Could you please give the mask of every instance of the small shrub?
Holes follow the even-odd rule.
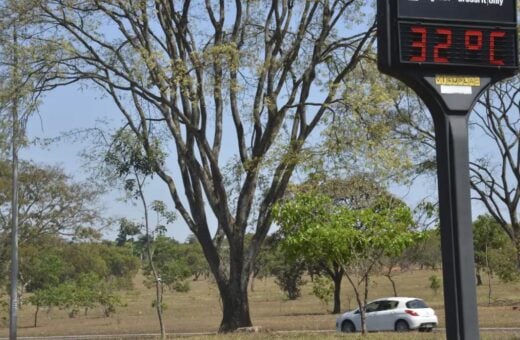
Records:
[[[171,289],[177,292],[185,293],[190,291],[190,285],[188,281],[177,281],[179,282],[175,282],[172,286]]]
[[[8,303],[0,293],[0,325],[2,326],[6,326],[7,324],[8,316],[7,318],[8,312]]]
[[[303,280],[302,276],[305,270],[303,262],[299,261],[290,262],[280,263],[278,267],[274,270],[275,282],[286,295],[289,300],[295,300],[301,296],[301,287],[307,283]]]
[[[434,293],[434,295],[438,295],[437,294],[438,289],[441,287],[441,282],[440,278],[436,275],[432,275],[429,277],[430,285],[430,289],[432,289]]]

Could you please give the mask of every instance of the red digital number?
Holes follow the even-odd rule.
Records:
[[[427,44],[427,30],[425,27],[417,26],[412,26],[411,28],[411,32],[413,33],[420,34],[420,40],[414,41],[412,41],[412,45],[411,43],[412,48],[420,49],[420,53],[419,55],[415,55],[410,57],[410,61],[419,62],[425,62],[426,60]]]
[[[422,63],[430,62],[437,64],[448,64],[469,66],[474,65],[505,66],[507,61],[504,56],[503,49],[507,47],[505,44],[511,37],[507,36],[507,32],[503,30],[490,30],[485,28],[481,29],[477,28],[449,27],[409,25],[410,43],[410,47],[406,54],[409,62]],[[430,39],[434,39],[435,43],[429,42]]]
[[[503,60],[501,59],[497,59],[496,56],[496,52],[495,48],[497,40],[502,38],[505,36],[505,32],[501,31],[492,31],[490,34],[490,39],[489,60],[490,64],[497,65],[503,65],[505,64]]]
[[[467,50],[473,51],[477,51],[482,49],[483,43],[483,36],[482,31],[474,30],[469,30],[465,32],[465,46]]]
[[[445,36],[445,40],[443,43],[439,43],[435,45],[434,50],[434,62],[439,63],[448,63],[449,61],[447,57],[443,57],[439,54],[442,50],[446,50],[450,48],[452,43],[452,31],[451,29],[443,28],[438,28],[437,27],[436,32],[438,35]]]

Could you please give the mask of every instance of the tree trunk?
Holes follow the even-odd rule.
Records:
[[[250,315],[248,299],[248,282],[249,274],[242,275],[242,267],[237,265],[237,262],[242,262],[241,258],[234,258],[231,254],[230,279],[224,285],[222,281],[219,285],[219,289],[222,301],[223,315],[219,329],[220,334],[234,331],[239,328],[252,326]]]
[[[344,273],[342,269],[341,271],[337,272],[336,273],[334,279],[333,277],[334,287],[334,304],[332,314],[337,314],[341,312],[341,294],[340,296],[341,290],[341,286],[342,280]]]
[[[255,275],[253,271],[250,275],[250,291],[253,292],[255,291],[254,280],[255,282]]]
[[[244,252],[243,232],[236,232],[235,237],[229,239],[230,254],[229,265],[229,278],[225,285],[219,283],[219,288],[222,300],[223,308],[223,317],[218,331],[222,333],[232,332],[239,328],[252,326],[250,315],[248,299],[248,289],[251,267],[246,264]]]
[[[357,303],[359,309],[361,321],[361,331],[364,336],[366,333],[366,315],[365,311],[366,305],[366,296],[363,301],[361,298],[361,294],[356,285],[352,277],[345,271],[348,280],[354,292]]]
[[[249,281],[251,269],[250,263],[254,261],[253,255],[249,251],[247,261],[244,255],[244,236],[245,226],[242,228],[235,226],[226,228],[229,230],[234,229],[234,235],[228,235],[229,257],[229,267],[224,263],[207,228],[200,228],[194,232],[202,247],[203,252],[218,287],[222,306],[222,318],[219,329],[219,333],[225,333],[232,332],[240,328],[252,326],[249,309],[248,296]],[[202,219],[198,221],[199,225],[206,223],[203,215],[199,213],[198,217]]]
[[[480,270],[480,268],[477,268],[476,278],[477,282],[477,286],[482,286],[483,284],[482,278]]]
[[[389,274],[388,273],[387,277],[390,282],[391,282],[393,290],[394,296],[396,297],[398,296],[397,287],[396,289],[396,284],[391,275]]]
[[[36,304],[36,308],[34,316],[34,328],[38,327],[37,326],[38,320],[39,306],[40,308],[39,304]]]
[[[166,339],[166,334],[164,322],[163,317],[162,302],[163,304],[163,294],[162,283],[159,278],[156,274],[155,286],[156,290],[156,311],[159,323],[161,335],[161,339]]]
[[[362,324],[361,322],[362,328],[362,335],[366,335],[368,331],[366,321],[366,309],[368,297],[368,288],[369,278],[367,273],[363,279],[364,289],[363,304],[363,308],[361,316]]]
[[[246,288],[228,289],[225,292],[221,291],[223,310],[223,317],[218,332],[225,333],[234,331],[239,328],[252,326],[249,309],[247,293],[247,284]]]
[[[516,254],[517,268],[519,272],[520,270],[520,235],[515,235],[515,246]]]
[[[142,205],[144,214],[145,222],[146,251],[148,260],[153,276],[155,282],[156,296],[156,311],[159,323],[161,339],[166,339],[166,334],[164,321],[163,316],[162,302],[163,300],[163,293],[161,277],[155,267],[153,260],[153,254],[151,249],[150,238],[153,237],[150,232],[149,219],[148,209],[146,197],[144,195],[143,189],[145,178],[140,178],[138,171],[134,171],[134,175],[136,182],[138,186],[138,192]]]
[[[492,305],[491,304],[492,292],[492,276],[491,271],[488,271],[488,306]]]
[[[488,276],[488,307],[491,303],[492,285],[491,279],[492,277],[492,272],[490,266],[489,260],[488,247],[486,243],[485,251],[486,269]]]

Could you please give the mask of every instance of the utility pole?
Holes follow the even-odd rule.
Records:
[[[12,228],[11,235],[11,280],[9,320],[9,340],[17,340],[17,324],[18,294],[17,290],[18,282],[19,263],[18,254],[18,163],[18,143],[19,133],[18,96],[19,74],[18,65],[19,61],[18,50],[18,42],[17,27],[15,23],[13,26],[13,51],[12,80],[13,84],[12,89],[12,106],[11,110],[12,118],[12,200],[11,215],[12,219],[11,224]]]

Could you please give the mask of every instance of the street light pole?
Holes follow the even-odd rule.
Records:
[[[17,28],[14,24],[13,31],[13,46],[14,50],[13,57],[13,78],[12,97],[13,103],[11,111],[12,115],[12,183],[11,232],[11,280],[9,320],[9,340],[17,340],[17,322],[18,296],[17,292],[19,265],[18,252],[18,163],[18,138],[19,134],[18,95],[17,91],[19,74],[18,73],[18,43]]]

